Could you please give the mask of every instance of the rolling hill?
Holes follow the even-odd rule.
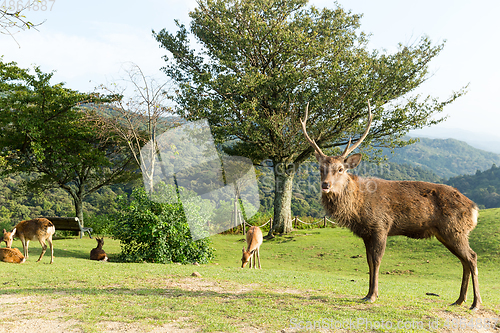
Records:
[[[477,170],[484,171],[491,167],[493,164],[500,165],[500,155],[498,154],[477,149],[462,141],[454,139],[437,139],[419,138],[420,141],[412,145],[397,149],[393,154],[387,149],[383,149],[389,161],[398,164],[407,164],[429,170],[433,172],[442,178],[448,178],[463,175],[474,174]]]

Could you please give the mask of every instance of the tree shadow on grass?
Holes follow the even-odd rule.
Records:
[[[321,303],[338,302],[338,299],[332,299],[331,296],[309,295],[305,292],[300,294],[296,293],[284,293],[253,291],[237,292],[205,290],[188,290],[177,287],[155,288],[98,287],[96,288],[91,287],[87,288],[83,287],[79,288],[75,287],[37,288],[21,288],[17,287],[7,288],[0,290],[0,295],[15,295],[26,294],[44,296],[56,295],[60,296],[77,297],[86,295],[110,297],[115,295],[118,299],[121,296],[153,297],[178,298],[199,298],[229,300],[263,300],[267,302],[279,301],[280,303],[289,301],[298,302],[316,302]],[[346,304],[354,304],[353,299],[347,300],[340,302]],[[15,282],[7,282],[3,285],[15,284]]]

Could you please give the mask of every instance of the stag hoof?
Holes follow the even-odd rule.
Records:
[[[474,302],[469,309],[472,311],[476,311],[479,310],[480,306],[481,305]]]
[[[362,302],[371,303],[375,302],[376,298],[375,297],[371,297],[367,296],[361,299]]]
[[[459,300],[455,301],[455,302],[450,305],[452,306],[459,306],[463,304],[464,300]]]

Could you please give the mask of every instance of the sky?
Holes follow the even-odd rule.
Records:
[[[132,62],[138,65],[148,75],[160,80],[168,80],[160,69],[165,63],[162,58],[166,53],[152,35],[152,30],[158,32],[164,28],[171,32],[177,31],[174,20],[178,20],[188,26],[190,21],[188,14],[197,5],[195,0],[149,0],[137,1],[125,0],[87,1],[54,0],[42,2],[43,7],[25,12],[27,19],[34,23],[44,22],[35,29],[19,32],[12,37],[0,34],[0,54],[5,62],[16,61],[20,67],[27,68],[37,64],[45,72],[55,71],[53,83],[64,82],[67,88],[88,92],[102,84],[110,84],[124,77],[124,70]],[[500,63],[497,59],[500,52],[500,21],[497,16],[500,11],[500,2],[496,0],[428,0],[412,1],[390,0],[339,0],[338,5],[357,14],[363,14],[361,21],[361,31],[371,34],[369,48],[394,52],[399,44],[410,45],[418,42],[423,35],[427,35],[436,44],[446,41],[444,49],[430,64],[430,77],[417,91],[425,96],[430,95],[444,99],[463,87],[469,85],[467,94],[445,109],[447,121],[430,130],[449,129],[466,130],[477,133],[479,139],[483,136],[500,136],[500,110],[496,95],[500,87]],[[333,8],[335,3],[330,0],[314,0],[309,3],[320,8],[326,7]]]

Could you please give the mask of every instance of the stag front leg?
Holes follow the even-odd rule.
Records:
[[[378,281],[379,269],[383,255],[384,255],[386,244],[386,236],[374,235],[371,239],[364,240],[366,249],[367,260],[369,268],[369,290],[367,295],[363,299],[362,301],[373,302],[377,299],[378,295]]]
[[[23,248],[23,252],[25,259],[28,259],[28,254],[29,240],[24,238],[25,237],[20,237],[21,243],[22,241]]]

